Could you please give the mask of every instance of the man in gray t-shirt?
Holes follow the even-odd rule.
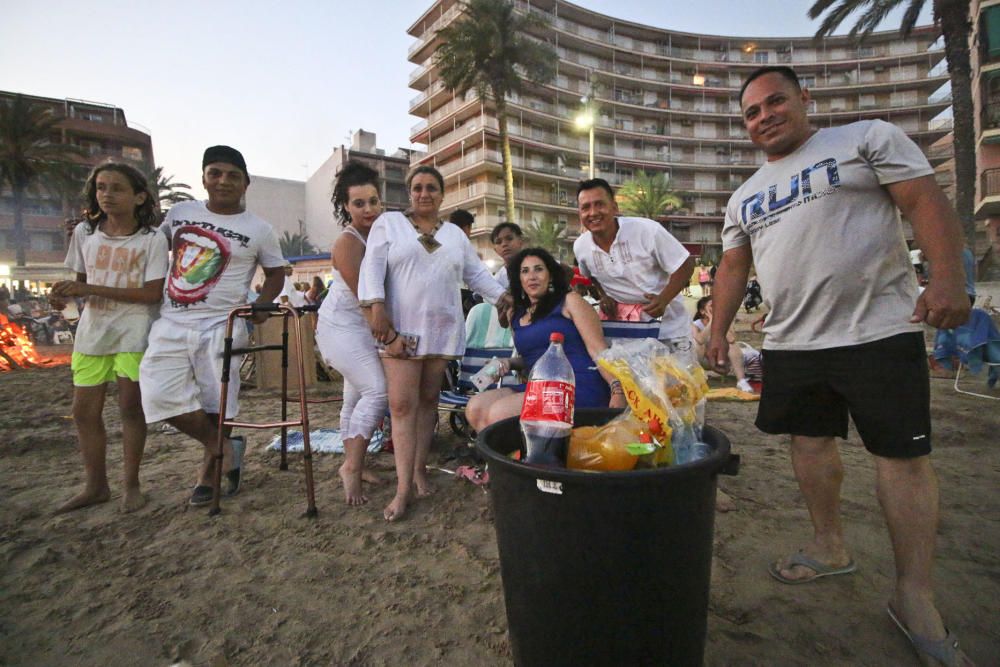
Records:
[[[765,380],[756,424],[764,432],[790,434],[793,467],[813,522],[814,538],[797,553],[774,562],[768,571],[782,583],[799,584],[824,576],[848,574],[856,569],[844,540],[838,509],[843,470],[835,437],[846,438],[849,414],[876,463],[880,501],[892,538],[898,571],[888,609],[918,650],[941,659],[961,653],[934,605],[930,576],[938,517],[937,481],[930,463],[929,384],[921,323],[948,329],[967,320],[969,309],[963,287],[960,225],[920,150],[897,128],[881,121],[866,121],[815,131],[806,116],[810,97],[789,67],[764,67],[750,74],[741,92],[741,110],[751,141],[767,153],[767,163],[736,191],[729,202],[723,234],[724,256],[715,281],[711,343],[705,356],[720,370],[728,364],[726,334],[741,302],[751,262],[756,266],[769,312],[765,326],[764,357]],[[897,206],[911,222],[917,242],[933,268],[935,279],[919,297],[902,233]]]

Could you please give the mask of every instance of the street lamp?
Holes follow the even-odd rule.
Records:
[[[593,108],[589,106],[575,118],[575,124],[578,129],[588,129],[589,147],[588,178],[593,180],[594,176],[594,129],[595,121]],[[585,97],[581,101],[587,104],[588,98]]]

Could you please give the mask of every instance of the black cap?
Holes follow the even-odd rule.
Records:
[[[231,164],[241,169],[245,176],[248,183],[250,179],[244,157],[239,151],[229,146],[221,145],[217,145],[206,149],[203,157],[202,168],[210,164],[217,162],[221,162]]]

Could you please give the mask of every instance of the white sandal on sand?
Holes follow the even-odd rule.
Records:
[[[911,633],[894,611],[890,603],[887,607],[887,611],[890,617],[908,640],[913,648],[919,655],[929,657],[948,667],[974,667],[974,662],[960,649],[958,638],[945,627],[946,637],[939,640],[930,640]]]

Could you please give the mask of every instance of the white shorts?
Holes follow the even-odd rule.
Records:
[[[148,347],[140,365],[140,387],[146,422],[151,423],[201,410],[209,414],[219,414],[222,374],[222,357],[226,326],[225,321],[204,330],[197,324],[190,328],[161,318],[155,321],[150,331]],[[239,368],[243,356],[234,356],[231,361],[226,413],[226,419],[232,419],[238,414]],[[248,343],[248,334],[242,322],[236,322],[233,333],[233,348],[246,347]]]

